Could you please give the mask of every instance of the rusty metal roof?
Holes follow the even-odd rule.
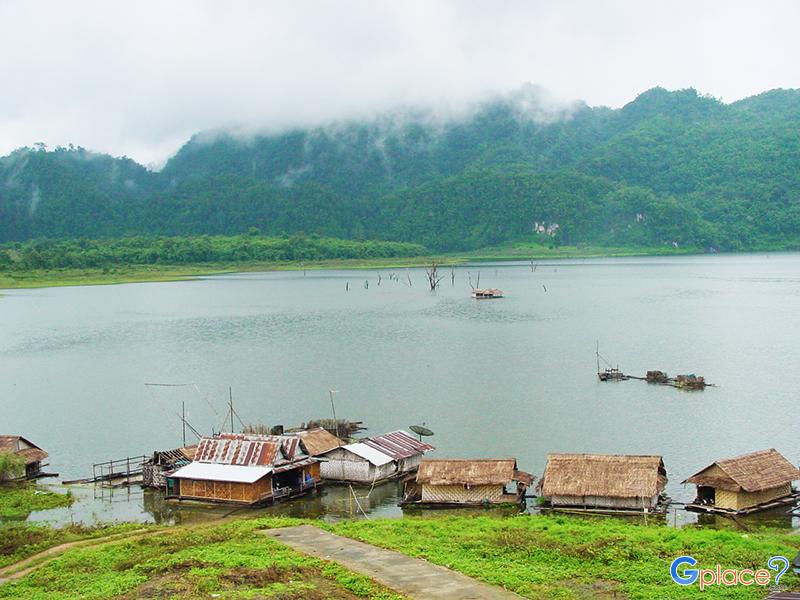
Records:
[[[390,433],[361,440],[362,443],[375,449],[395,460],[399,460],[424,453],[436,449],[431,445],[419,441],[406,431],[399,430]]]
[[[244,440],[254,442],[266,442],[278,444],[283,456],[287,460],[294,460],[297,458],[300,439],[296,433],[280,435],[251,434],[225,433],[221,433],[214,437],[218,439],[235,440]],[[302,448],[299,452],[302,453]]]
[[[246,466],[264,466],[274,464],[279,457],[280,443],[272,440],[248,439],[241,437],[221,436],[216,438],[202,438],[199,443],[194,458],[197,462]]]

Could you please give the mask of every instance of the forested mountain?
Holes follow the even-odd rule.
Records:
[[[725,249],[800,245],[800,90],[775,90],[730,104],[687,90],[650,89],[619,110],[582,105],[552,106],[535,87],[531,86],[479,106],[467,115],[447,119],[424,112],[391,113],[375,119],[265,135],[207,132],[194,136],[159,172],[149,171],[129,159],[94,154],[80,148],[23,148],[0,160],[0,242],[41,237],[111,237],[132,234],[238,234],[255,227],[267,235],[304,234],[359,239],[381,239],[421,243],[434,250],[463,250],[521,240],[555,244],[673,245]]]

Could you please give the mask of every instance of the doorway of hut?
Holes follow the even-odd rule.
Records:
[[[715,488],[707,486],[698,486],[697,491],[697,498],[695,502],[702,505],[715,505]]]
[[[302,470],[298,469],[288,471],[275,474],[273,481],[273,487],[278,488],[287,488],[296,490],[301,487],[301,482]]]

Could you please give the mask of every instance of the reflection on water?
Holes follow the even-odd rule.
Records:
[[[66,493],[67,489],[76,497],[72,506],[32,512],[26,520],[46,522],[56,526],[78,523],[86,525],[115,522],[135,522],[165,524],[185,524],[200,523],[230,516],[245,517],[272,516],[318,519],[329,521],[378,517],[398,518],[404,516],[423,518],[435,518],[446,516],[485,515],[514,517],[520,514],[519,507],[461,508],[424,508],[409,506],[400,509],[397,505],[402,496],[402,483],[393,481],[370,488],[359,486],[327,485],[319,493],[256,508],[238,507],[232,505],[166,500],[163,491],[135,486],[115,488],[89,485],[61,486],[54,484],[38,484],[48,490]],[[735,520],[719,515],[690,513],[674,505],[663,515],[597,515],[574,512],[570,516],[589,519],[621,519],[633,523],[656,524],[678,527],[696,524],[709,527],[742,531],[764,528],[789,529],[800,527],[800,517],[794,515],[785,507],[739,517]],[[540,515],[534,500],[529,499],[525,514]],[[26,519],[0,519],[0,523]]]
[[[163,524],[183,524],[203,522],[231,515],[242,516],[281,516],[303,518],[313,518],[331,521],[362,518],[366,515],[388,517],[401,515],[397,505],[401,492],[401,484],[395,481],[372,487],[326,485],[318,493],[257,508],[239,507],[231,505],[166,500],[163,491],[136,486],[112,488],[96,485],[83,485],[61,486],[53,484],[39,484],[49,490],[64,493],[68,490],[74,495],[75,501],[71,506],[41,511],[34,511],[28,516],[28,520],[46,522],[57,526],[78,523],[88,525],[113,522],[137,522]]]

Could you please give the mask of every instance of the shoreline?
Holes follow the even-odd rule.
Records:
[[[570,246],[553,249],[541,247],[505,247],[471,252],[409,257],[352,259],[327,259],[311,261],[216,263],[196,263],[181,265],[125,265],[103,268],[35,270],[23,271],[0,271],[0,298],[5,290],[143,283],[158,283],[196,280],[203,277],[241,273],[310,270],[380,270],[425,267],[435,258],[439,266],[448,267],[475,262],[500,262],[639,257],[704,256],[710,254],[696,248],[673,248],[579,247]],[[726,255],[764,253],[782,253],[794,251],[783,249],[759,249],[746,251],[718,253]]]

